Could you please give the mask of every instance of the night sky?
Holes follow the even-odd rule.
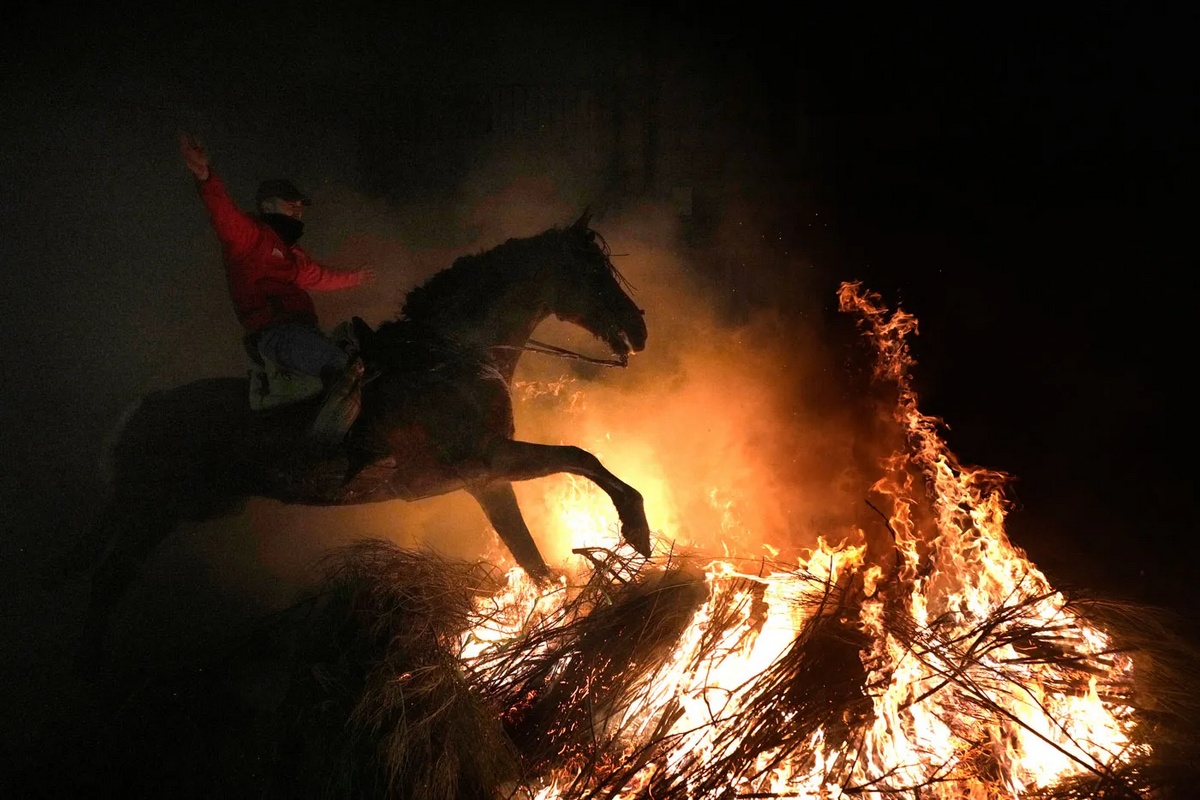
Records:
[[[340,267],[374,263],[382,275],[377,293],[322,300],[322,316],[384,318],[409,286],[475,244],[535,232],[589,203],[626,212],[640,203],[679,210],[680,186],[691,191],[682,233],[701,282],[730,321],[779,303],[838,328],[835,291],[842,280],[858,280],[919,318],[915,379],[923,411],[946,420],[950,447],[963,461],[1011,473],[1016,506],[1008,532],[1055,581],[1191,613],[1197,597],[1190,448],[1195,190],[1197,183],[1197,74],[1184,4],[993,5],[909,12],[829,3],[783,12],[743,3],[701,12],[681,3],[634,11],[615,4],[567,3],[539,12],[411,3],[372,12],[301,2],[150,13],[99,4],[80,10],[21,7],[6,25],[0,76],[0,277],[6,326],[3,345],[4,507],[1,714],[28,724],[4,730],[15,749],[61,712],[68,661],[86,597],[84,586],[48,589],[39,580],[47,559],[88,523],[101,489],[94,469],[105,433],[139,392],[242,369],[237,334],[216,263],[218,253],[176,146],[180,129],[198,133],[235,195],[248,200],[261,177],[289,175],[317,197],[305,243]],[[623,142],[638,157],[621,169],[566,170],[481,121],[470,97],[505,98],[499,87],[575,92],[580,86],[618,92],[631,119],[651,101],[663,113]],[[535,197],[497,210],[495,198]]]

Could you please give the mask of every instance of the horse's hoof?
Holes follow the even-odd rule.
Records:
[[[539,591],[544,592],[554,587],[557,582],[558,576],[548,567],[544,567],[536,570],[525,569],[526,574]]]
[[[621,534],[625,541],[629,544],[640,554],[647,558],[652,556],[652,548],[650,538],[650,528],[645,514],[643,498],[637,491],[631,491],[630,496],[617,504],[618,515],[621,522]]]
[[[531,576],[537,588],[543,594],[547,594],[561,586],[563,579],[563,573],[559,570],[547,568],[546,572],[536,576]]]
[[[652,547],[650,539],[650,530],[648,525],[622,525],[622,536],[638,553],[647,558],[650,558],[652,554]]]

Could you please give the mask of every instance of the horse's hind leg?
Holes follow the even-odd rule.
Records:
[[[52,590],[57,590],[68,580],[78,577],[86,577],[92,572],[104,554],[109,542],[108,538],[119,522],[119,516],[110,503],[93,524],[60,552],[52,556],[43,577],[45,585]]]
[[[499,482],[476,488],[468,488],[469,493],[477,500],[494,528],[519,565],[534,579],[539,581],[550,576],[550,572],[524,520],[511,484],[506,482]]]
[[[104,643],[112,614],[136,578],[152,550],[171,532],[175,521],[173,515],[138,504],[135,508],[111,506],[106,510],[93,534],[108,544],[91,576],[91,590],[84,628],[77,654],[77,668],[86,672],[97,668],[103,663]]]
[[[561,473],[569,473],[590,479],[609,495],[618,513],[623,538],[640,553],[648,558],[651,554],[650,529],[645,515],[642,495],[605,468],[593,454],[579,447],[566,445],[549,445],[502,439],[490,449],[488,463],[494,477],[510,481],[535,479]]]

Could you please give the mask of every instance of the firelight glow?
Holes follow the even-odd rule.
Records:
[[[849,282],[839,292],[842,310],[856,315],[876,355],[876,376],[898,388],[893,418],[908,445],[883,461],[875,489],[893,502],[886,524],[895,541],[890,560],[870,559],[860,531],[834,532],[793,562],[775,562],[762,554],[780,552],[776,543],[764,542],[748,553],[743,546],[757,537],[745,524],[742,503],[767,501],[765,497],[745,498],[721,486],[717,474],[706,494],[725,552],[702,560],[707,599],[698,607],[664,664],[639,682],[635,700],[594,723],[599,731],[616,731],[632,755],[651,736],[671,741],[670,749],[638,771],[616,797],[633,799],[656,773],[685,772],[689,764],[718,762],[738,746],[755,680],[781,661],[812,616],[831,612],[813,599],[835,586],[856,598],[850,626],[862,634],[861,661],[866,699],[861,719],[831,719],[807,737],[802,756],[762,752],[755,769],[729,776],[727,797],[884,798],[903,791],[929,798],[1019,798],[1072,776],[1106,773],[1113,765],[1147,751],[1132,739],[1132,711],[1111,688],[1132,686],[1132,659],[1113,653],[1103,629],[1079,616],[1005,533],[1004,475],[961,465],[939,434],[939,420],[921,414],[907,376],[912,365],[905,339],[916,327],[915,317],[883,308],[876,296]],[[462,658],[470,667],[520,633],[552,619],[592,564],[579,557],[554,591],[537,592],[518,569],[510,572],[507,593],[489,599],[463,643]],[[545,499],[564,549],[601,548],[641,563],[621,541],[611,501],[590,482],[568,477],[551,483]],[[643,452],[627,480],[643,489],[652,521],[684,518],[663,466]],[[657,533],[654,556],[644,566],[664,565],[697,545],[665,525]],[[530,797],[542,800],[562,797],[573,776],[564,774],[549,777]],[[1085,677],[1063,665],[1073,660],[1103,665],[1105,674]],[[613,453],[622,445],[613,437],[581,444],[599,453]],[[735,610],[718,624],[710,617],[716,607]],[[530,391],[564,391],[530,385]]]

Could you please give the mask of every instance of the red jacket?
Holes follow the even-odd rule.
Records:
[[[198,183],[199,192],[221,244],[230,294],[238,319],[247,331],[252,332],[283,323],[296,322],[317,325],[318,321],[313,301],[306,290],[327,291],[356,286],[364,280],[361,272],[334,271],[322,266],[296,245],[288,246],[272,228],[262,221],[237,208],[221,179],[211,169],[208,179]]]

